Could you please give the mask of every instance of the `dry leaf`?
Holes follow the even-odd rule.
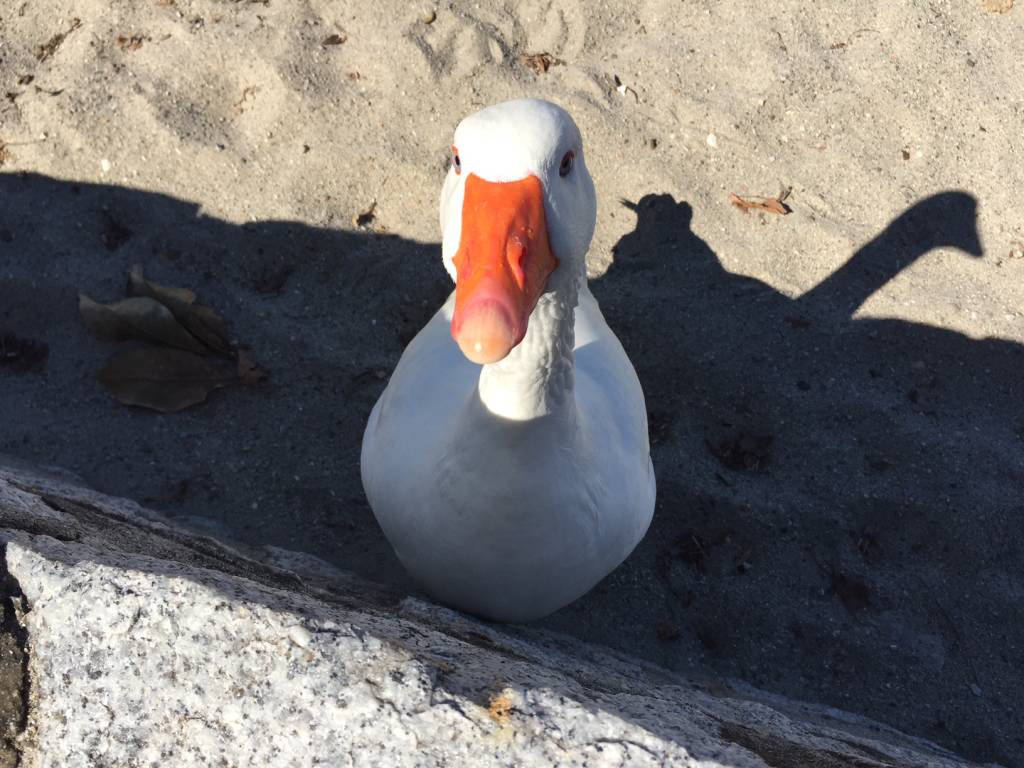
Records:
[[[114,40],[117,47],[123,50],[134,51],[140,49],[145,41],[151,39],[142,35],[137,35],[126,36],[120,35]]]
[[[132,350],[118,355],[107,363],[99,374],[100,381],[115,398],[124,404],[142,406],[166,413],[172,413],[204,401],[212,390],[232,384],[254,385],[268,376],[253,360],[248,350],[234,350],[228,342],[225,321],[211,309],[197,303],[195,293],[187,289],[164,286],[145,279],[141,265],[135,265],[130,269],[127,287],[129,298],[107,305],[99,304],[85,295],[80,295],[80,312],[85,323],[101,338],[114,340],[139,339],[161,345]]]
[[[564,65],[563,61],[546,52],[524,55],[520,57],[520,61],[538,75],[546,73],[552,66]]]
[[[989,12],[1001,13],[1005,13],[1012,9],[1015,0],[983,0],[982,5],[983,9]]]
[[[80,314],[84,322],[99,338],[110,341],[139,340],[157,343],[201,354],[207,354],[207,348],[182,326],[167,307],[150,297],[131,297],[105,306],[80,293],[79,302]]]
[[[8,161],[12,158],[12,155],[8,149],[6,144],[0,139],[0,168]]]
[[[785,215],[791,212],[791,208],[784,203],[785,199],[789,196],[790,190],[786,190],[774,198],[750,197],[745,198],[733,193],[731,193],[728,201],[745,213],[751,210],[762,210],[780,215]]]
[[[347,41],[347,35],[335,33],[330,35],[323,40],[322,45],[325,46],[341,45]]]
[[[225,321],[218,314],[208,307],[195,303],[196,295],[187,289],[167,287],[145,279],[141,265],[133,265],[130,272],[127,292],[130,296],[149,297],[163,304],[181,325],[208,348],[204,353],[211,351],[218,354],[228,355],[232,352],[227,339],[227,329]]]
[[[111,395],[123,404],[140,406],[166,413],[173,413],[205,401],[210,392],[238,381],[237,370],[215,359],[180,350],[163,347],[149,347],[124,352],[111,359],[99,373],[98,378]]]
[[[82,25],[80,18],[73,18],[69,29],[65,32],[56,34],[46,42],[37,46],[35,54],[38,61],[42,62],[52,56],[68,36]]]

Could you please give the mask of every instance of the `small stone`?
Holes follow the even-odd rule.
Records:
[[[308,648],[312,641],[312,634],[306,629],[299,625],[294,625],[288,629],[288,635],[290,640],[296,645],[303,648]]]
[[[716,134],[712,133],[709,133],[706,138],[706,142],[709,147],[714,148],[718,147],[718,142]]]
[[[434,22],[437,18],[436,11],[431,9],[421,14],[421,20],[423,23],[428,25]]]
[[[976,683],[972,683],[970,687],[971,691],[976,697],[980,697],[982,694],[982,690]]]
[[[111,162],[107,159],[103,158],[100,163],[101,170],[104,174],[109,172],[112,166]]]

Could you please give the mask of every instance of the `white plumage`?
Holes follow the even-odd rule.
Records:
[[[635,371],[586,286],[586,257],[596,218],[595,194],[583,157],[579,131],[567,113],[547,101],[521,100],[495,105],[465,119],[454,134],[459,163],[450,170],[442,194],[443,258],[458,288],[406,349],[368,422],[362,448],[362,479],[372,510],[404,566],[436,599],[485,618],[521,622],[546,615],[584,594],[628,556],[647,530],[654,509],[655,483],[650,459],[644,397]],[[478,320],[484,342],[510,333],[522,339],[509,350],[498,344],[503,359],[480,366],[467,358],[466,321],[458,344],[453,337],[453,317],[458,313]],[[534,279],[530,270],[543,260],[547,244],[554,270]],[[529,210],[529,195],[542,196],[542,217],[515,213]],[[476,189],[493,196],[485,206]],[[456,261],[466,273],[460,286]]]

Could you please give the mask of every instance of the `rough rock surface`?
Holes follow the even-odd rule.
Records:
[[[17,696],[27,690],[27,726],[17,740],[23,765],[31,767],[244,765],[419,766],[559,765],[618,766],[950,766],[966,764],[947,751],[865,719],[764,694],[735,682],[695,681],[552,633],[521,627],[495,627],[419,600],[401,599],[308,557],[273,549],[244,552],[175,527],[132,502],[102,496],[79,486],[72,477],[15,466],[0,461],[0,528],[8,588],[25,595],[8,603],[27,637],[28,673]]]

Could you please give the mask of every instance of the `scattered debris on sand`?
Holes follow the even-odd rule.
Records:
[[[79,299],[79,309],[82,320],[98,338],[110,341],[140,341],[148,344],[119,353],[105,364],[97,377],[110,394],[123,404],[140,406],[166,413],[173,413],[203,402],[212,391],[233,384],[254,385],[266,379],[266,374],[254,361],[249,351],[233,347],[228,339],[226,322],[214,310],[198,303],[196,294],[188,289],[167,287],[145,279],[140,264],[130,270],[126,299],[104,305],[81,293]]]
[[[56,34],[44,43],[39,45],[36,50],[35,55],[38,61],[42,62],[53,56],[69,35],[80,27],[82,23],[80,19],[76,17],[72,19],[69,29],[67,31]]]
[[[742,197],[734,193],[730,193],[729,202],[745,213],[755,210],[759,210],[781,215],[788,215],[792,209],[784,202],[791,195],[791,188],[787,188],[774,197]]]
[[[520,60],[523,65],[532,70],[535,74],[540,75],[548,72],[551,67],[563,65],[565,62],[549,53],[545,52],[528,54],[520,56]]]

